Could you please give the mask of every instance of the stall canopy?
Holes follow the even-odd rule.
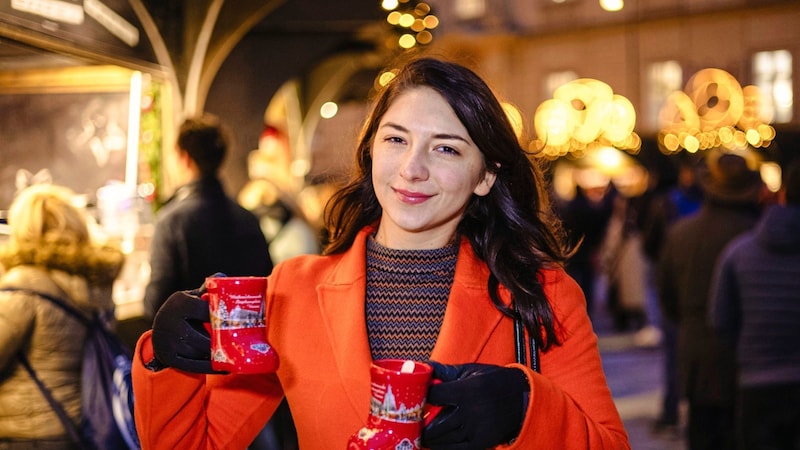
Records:
[[[0,36],[29,46],[58,54],[73,56],[92,63],[112,64],[149,72],[159,70],[156,56],[146,34],[142,23],[128,0],[0,0]],[[0,57],[8,46],[0,46]]]

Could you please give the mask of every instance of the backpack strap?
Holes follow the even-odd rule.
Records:
[[[27,293],[27,294],[40,297],[45,299],[57,306],[83,324],[88,327],[94,320],[94,318],[90,318],[84,313],[61,298],[48,294],[31,289],[15,287],[1,287],[0,291],[17,292]]]
[[[73,442],[77,444],[83,449],[89,448],[82,439],[78,428],[69,418],[65,409],[53,396],[51,391],[47,388],[38,376],[28,360],[22,350],[17,355],[19,360],[52,408],[57,415],[63,426]]]
[[[90,448],[82,439],[79,429],[70,419],[62,404],[55,399],[51,392],[40,379],[22,350],[20,350],[17,355],[20,362],[26,370],[60,420],[65,430],[73,442],[86,449]],[[92,322],[87,317],[75,308],[71,306],[61,299],[53,296],[28,289],[11,287],[2,287],[0,291],[13,292],[22,292],[44,298],[55,304],[87,326]]]

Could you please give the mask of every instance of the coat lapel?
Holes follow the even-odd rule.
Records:
[[[355,408],[359,409],[369,402],[369,379],[372,360],[367,335],[365,312],[366,272],[366,239],[370,229],[360,232],[350,251],[345,252],[333,272],[329,282],[318,287],[318,302],[324,318],[327,336],[332,346],[340,378],[344,381],[346,391]],[[468,242],[462,239],[456,268],[456,272],[441,330],[430,359],[449,364],[475,362],[492,335],[500,325],[504,316],[495,308],[488,296],[487,289],[488,269],[474,254]]]
[[[444,319],[437,342],[430,358],[439,362],[452,364],[472,362],[476,361],[486,344],[501,322],[503,316],[494,306],[488,296],[487,283],[489,272],[485,265],[477,257],[466,239],[462,239],[453,286],[452,286]]]
[[[329,282],[319,286],[318,291],[319,306],[323,316],[327,335],[333,349],[338,372],[353,405],[358,410],[369,404],[370,369],[372,361],[367,335],[365,314],[366,270],[366,233],[362,231],[349,251],[345,252],[333,272]]]

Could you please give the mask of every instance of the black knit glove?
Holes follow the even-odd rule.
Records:
[[[221,373],[211,369],[211,338],[204,324],[210,324],[210,315],[208,302],[200,298],[205,291],[205,284],[200,289],[176,292],[171,295],[158,311],[154,320],[152,335],[152,343],[156,359],[161,367],[171,367],[189,372],[200,373]]]
[[[430,386],[426,401],[433,405],[440,405],[444,407],[423,430],[422,440],[423,446],[432,450],[482,450],[506,443],[517,437],[524,421],[525,401],[525,392],[529,392],[529,386],[525,373],[519,369],[483,364],[445,365],[432,361],[428,362],[433,368],[433,377],[443,382]]]

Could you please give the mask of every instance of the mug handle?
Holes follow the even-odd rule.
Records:
[[[443,408],[443,406],[437,405],[431,405],[426,402],[423,411],[423,426],[428,426],[436,416]],[[439,384],[443,382],[439,379],[435,378],[431,380],[431,385]]]
[[[203,323],[203,325],[206,330],[209,334],[209,335],[213,336],[213,334],[211,322],[205,322],[207,323]],[[209,303],[210,308],[209,295],[207,291],[201,294],[200,297],[203,300],[207,303]],[[213,320],[213,317],[209,319]]]

